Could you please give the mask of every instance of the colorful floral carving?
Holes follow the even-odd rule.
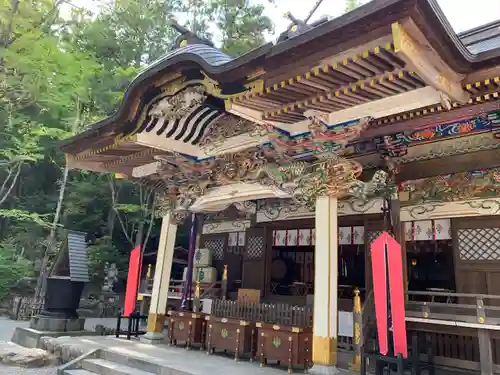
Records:
[[[275,336],[272,341],[272,345],[276,348],[280,347],[282,343],[282,341],[280,337],[279,336]]]
[[[500,195],[500,168],[494,168],[485,170],[477,170],[444,175],[423,179],[407,181],[400,185],[400,190],[409,193],[409,199],[405,201],[405,205],[414,205],[429,202],[466,200],[492,197],[496,197]]]

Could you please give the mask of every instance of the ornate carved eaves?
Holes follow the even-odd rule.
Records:
[[[490,132],[469,136],[461,137],[457,139],[441,140],[443,141],[430,143],[408,148],[407,154],[398,159],[403,164],[419,161],[432,159],[480,151],[500,148],[500,144],[499,139],[495,139]]]
[[[215,155],[229,152],[233,152],[258,145],[266,141],[269,129],[266,127],[249,120],[229,114],[221,118],[208,129],[206,134],[200,142],[200,146],[206,155]]]
[[[415,180],[406,181],[400,184],[400,199],[403,205],[409,206],[418,205],[436,202],[444,202],[461,201],[477,199],[486,199],[500,197],[500,168],[493,168],[484,170],[467,171]]]
[[[289,199],[290,200],[267,200],[258,202],[258,208],[256,218],[256,222],[264,222],[284,220],[293,220],[298,219],[313,218],[315,214],[314,210],[304,207]],[[339,216],[343,216],[367,214],[380,214],[382,211],[382,199],[377,198],[364,202],[354,199],[342,200],[338,201],[338,210]]]
[[[247,205],[246,201],[250,201],[269,198],[289,198],[289,195],[274,186],[267,186],[256,183],[236,183],[234,184],[213,188],[203,196],[198,199],[191,207],[191,211],[204,212],[208,213],[211,212],[225,211],[231,205],[236,204],[241,207]],[[249,207],[247,212],[249,211],[253,211],[253,207]]]
[[[401,221],[413,221],[434,219],[449,218],[470,217],[481,216],[500,215],[500,198],[489,198],[485,199],[481,199],[449,202],[433,202],[424,204],[401,207]]]
[[[456,101],[460,103],[467,103],[471,95],[462,88],[461,77],[449,68],[444,66],[439,57],[429,46],[423,46],[422,43],[416,40],[422,34],[413,22],[409,21],[404,25],[396,22],[392,24],[392,32],[394,43],[394,52],[412,68],[428,85],[433,87],[441,93],[441,102],[445,107],[449,106],[450,100]],[[414,35],[409,34],[411,29]]]
[[[215,222],[207,223],[203,225],[202,233],[204,234],[227,233],[245,231],[246,229],[251,227],[251,220],[235,220],[233,221]]]
[[[190,112],[197,106],[204,102],[207,96],[205,87],[201,85],[195,85],[187,87],[178,93],[171,96],[168,96],[162,99],[152,106],[148,114],[153,118],[163,118],[167,121],[181,118]]]
[[[341,153],[348,143],[358,138],[361,132],[367,128],[371,118],[366,117],[335,125],[329,124],[325,116],[315,111],[308,111],[307,115],[309,119],[306,132],[295,136],[274,130],[269,131],[269,140],[280,154],[290,158],[294,158],[312,155],[320,155],[326,153]],[[272,130],[272,127],[267,128]]]
[[[158,192],[156,203],[157,205],[157,216],[162,217],[169,213],[173,215],[173,219],[175,223],[180,223],[184,221],[191,212],[190,208],[197,199],[205,194],[207,190],[208,182],[206,181],[200,181],[199,183],[182,186],[176,189],[170,189]]]
[[[231,204],[224,209],[219,211],[213,212],[204,212],[204,222],[218,222],[240,220],[244,220],[251,219],[255,215],[256,211],[256,204],[252,201],[246,201],[242,202],[238,202]]]

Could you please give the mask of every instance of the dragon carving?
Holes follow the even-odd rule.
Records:
[[[365,203],[368,202],[369,198],[375,196],[379,192],[383,190],[387,186],[388,180],[388,173],[382,170],[377,170],[374,174],[372,178],[369,182],[364,182],[356,180],[349,186],[348,190],[348,194],[360,200]]]

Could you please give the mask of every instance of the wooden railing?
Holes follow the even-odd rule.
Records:
[[[476,294],[445,292],[417,292],[409,291],[406,306],[406,317],[409,335],[415,334],[421,337],[427,337],[426,341],[431,343],[436,363],[443,365],[463,368],[475,371],[479,371],[483,374],[491,374],[495,372],[500,372],[500,296],[496,295]]]
[[[458,293],[432,292],[418,292],[408,291],[408,301],[406,305],[407,316],[429,319],[447,320],[456,322],[500,325],[500,296],[494,295]],[[485,303],[485,301],[496,302],[496,306]]]
[[[212,315],[221,317],[274,324],[278,324],[294,326],[306,328],[312,326],[312,316],[313,308],[309,306],[295,306],[287,304],[271,304],[261,303],[257,304],[241,303],[237,301],[222,300],[218,299],[213,301],[212,310]]]
[[[211,284],[200,283],[200,298],[218,298],[224,295],[224,288],[223,288],[226,283],[222,281],[217,281]],[[185,280],[171,280],[169,285],[168,298],[171,299],[181,299],[183,295],[185,288]],[[143,279],[139,292],[145,294],[152,294],[153,284],[153,280],[146,281],[148,280]],[[195,294],[196,283],[193,283],[191,290],[188,296],[188,299],[195,299],[194,293]]]

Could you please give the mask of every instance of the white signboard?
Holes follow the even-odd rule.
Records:
[[[351,312],[339,311],[338,314],[338,336],[351,337],[353,337],[353,313]]]

